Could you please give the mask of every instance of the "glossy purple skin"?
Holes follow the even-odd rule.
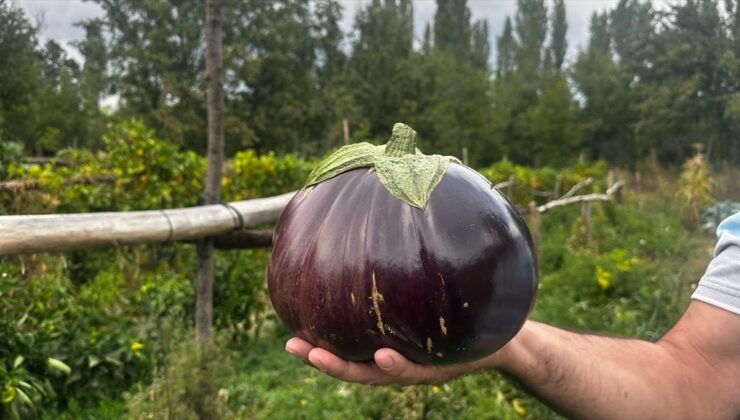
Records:
[[[458,164],[450,164],[448,171],[433,192],[425,210],[413,207],[392,196],[379,181],[376,173],[367,168],[355,169],[298,192],[283,212],[276,227],[274,247],[268,269],[268,283],[271,300],[280,318],[300,337],[348,360],[359,361],[371,360],[375,351],[383,347],[393,348],[415,362],[430,364],[468,363],[493,353],[511,339],[522,326],[534,303],[537,285],[536,261],[528,229],[507,199],[477,172]]]

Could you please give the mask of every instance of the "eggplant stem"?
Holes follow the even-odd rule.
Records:
[[[390,141],[386,144],[385,153],[386,156],[399,157],[410,154],[414,154],[416,150],[415,144],[416,136],[416,132],[410,127],[402,123],[396,123],[393,127]]]

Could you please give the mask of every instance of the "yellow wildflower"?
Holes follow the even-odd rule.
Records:
[[[596,266],[596,279],[602,290],[608,289],[612,283],[613,279],[612,273],[606,270],[599,266]]]

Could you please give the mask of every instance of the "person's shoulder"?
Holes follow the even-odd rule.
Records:
[[[715,250],[713,258],[699,282],[692,296],[693,299],[702,301],[740,315],[740,212],[722,221],[718,228],[717,233],[719,237]]]
[[[736,237],[740,237],[740,212],[738,212],[724,220],[717,228],[717,236],[720,237],[726,232]]]
[[[717,245],[715,252],[715,256],[717,256],[728,248],[736,248],[740,247],[740,212],[738,212],[724,220],[717,228],[717,235],[719,239]]]

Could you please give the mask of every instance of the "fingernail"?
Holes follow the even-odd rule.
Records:
[[[386,370],[390,370],[393,366],[394,365],[394,361],[392,357],[387,357],[377,361],[378,366],[382,369]]]

